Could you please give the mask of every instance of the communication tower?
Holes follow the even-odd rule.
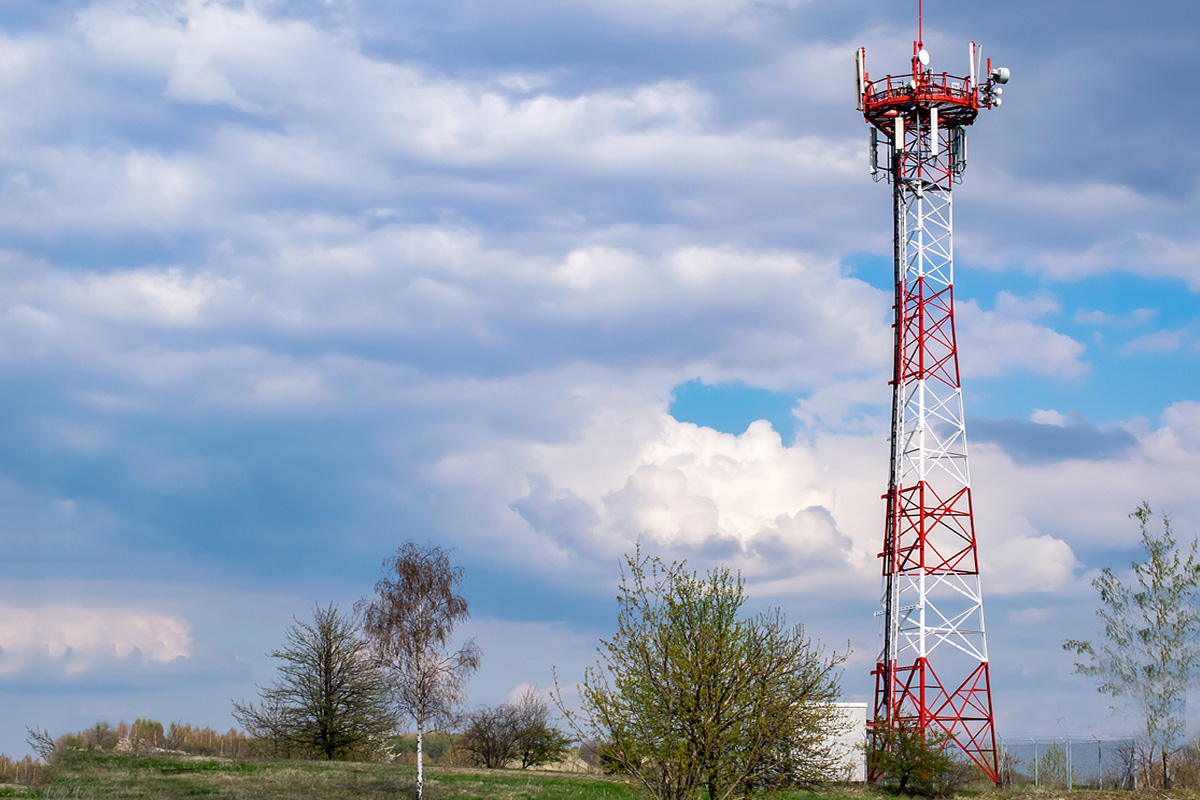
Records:
[[[866,71],[864,47],[857,51],[857,106],[870,126],[870,172],[876,180],[887,179],[893,190],[895,295],[894,357],[890,471],[882,562],[882,649],[872,674],[875,678],[874,726],[943,733],[994,781],[999,776],[955,329],[953,299],[952,185],[960,180],[966,165],[966,131],[982,109],[998,107],[1009,70],[992,67],[972,41],[967,76],[932,72],[923,42],[920,2],[917,39],[914,43],[910,73],[874,79]]]

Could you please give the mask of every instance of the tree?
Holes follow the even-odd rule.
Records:
[[[563,758],[572,739],[550,723],[551,710],[548,702],[531,687],[527,687],[513,708],[514,758],[520,761],[521,770],[559,761]]]
[[[493,707],[483,706],[467,715],[465,728],[459,744],[470,756],[475,765],[490,769],[503,769],[516,756],[514,736],[515,718],[515,708],[507,703]]]
[[[345,757],[378,741],[394,728],[394,717],[390,710],[385,681],[353,622],[340,615],[334,605],[315,607],[313,624],[297,621],[288,629],[283,647],[267,654],[280,661],[277,680],[270,688],[260,688],[260,705],[234,703],[234,717],[252,736],[268,739],[279,745],[319,754],[329,760]]]
[[[626,556],[618,597],[620,608],[617,633],[609,640],[602,640],[597,665],[587,671],[580,687],[583,717],[568,714],[581,738],[590,734],[606,742],[605,759],[636,779],[655,800],[690,798],[703,786],[710,800],[745,796],[778,783],[814,783],[839,766],[831,744],[834,732],[845,722],[831,707],[839,693],[834,670],[846,656],[828,655],[804,635],[802,626],[789,627],[779,609],[743,620],[740,615],[746,601],[743,579],[722,567],[703,576],[683,571],[683,565],[643,556],[639,548],[635,556]],[[555,699],[565,711],[561,689]]]
[[[519,761],[521,770],[560,760],[572,740],[561,731],[550,724],[550,709],[548,704],[533,688],[527,688],[516,704],[503,704],[493,707],[482,706],[468,716],[460,744],[472,757],[476,764],[488,768],[503,768],[513,761]]]
[[[1086,657],[1088,662],[1076,663],[1074,672],[1096,678],[1098,692],[1131,700],[1138,706],[1143,718],[1144,736],[1152,756],[1156,750],[1162,765],[1164,788],[1170,788],[1168,761],[1172,748],[1184,732],[1183,705],[1186,689],[1194,683],[1200,651],[1195,640],[1200,627],[1200,607],[1197,596],[1200,579],[1196,540],[1183,555],[1175,541],[1170,518],[1162,515],[1162,534],[1155,536],[1148,527],[1154,513],[1144,500],[1129,517],[1137,519],[1147,560],[1131,563],[1133,584],[1125,584],[1107,567],[1091,583],[1099,592],[1101,604],[1096,613],[1103,622],[1104,641],[1096,644],[1080,640],[1066,640],[1064,649]]]
[[[1052,744],[1042,753],[1036,766],[1039,786],[1058,788],[1066,788],[1073,785],[1075,781],[1074,771],[1069,762],[1068,754],[1065,748],[1056,742]]]
[[[451,566],[448,551],[436,546],[424,548],[410,541],[383,562],[385,577],[376,584],[374,599],[360,601],[356,606],[363,619],[363,625],[378,661],[387,672],[395,708],[404,716],[413,719],[417,730],[417,800],[423,796],[423,736],[425,731],[444,727],[453,722],[455,712],[465,698],[463,687],[466,678],[479,668],[481,652],[472,638],[452,653],[447,650],[454,626],[468,617],[468,603],[455,591],[463,576],[463,568]]]
[[[894,785],[898,794],[913,792],[928,796],[939,793],[939,779],[954,773],[956,765],[946,749],[950,737],[939,731],[922,729],[916,725],[888,725],[887,720],[877,720],[872,728],[868,758],[872,771]]]

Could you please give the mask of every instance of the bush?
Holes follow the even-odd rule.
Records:
[[[911,793],[932,797],[945,795],[965,781],[967,767],[953,758],[945,751],[950,737],[939,731],[924,731],[915,724],[890,726],[885,720],[877,720],[872,727],[868,758],[869,768],[873,775],[890,785],[900,794]]]
[[[481,707],[467,717],[467,725],[460,743],[476,764],[488,768],[503,768],[513,761],[517,761],[522,769],[559,761],[564,757],[568,746],[572,740],[561,731],[550,724],[549,704],[532,689],[528,689],[516,704],[502,704],[495,707]]]

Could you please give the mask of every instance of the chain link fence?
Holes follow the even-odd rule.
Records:
[[[1001,778],[1008,784],[1052,788],[1137,789],[1136,742],[1131,738],[1063,737],[1012,737],[1000,739]]]

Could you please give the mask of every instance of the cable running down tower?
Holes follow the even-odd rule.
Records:
[[[969,48],[969,74],[961,77],[932,71],[923,45],[919,10],[918,40],[914,42],[910,73],[872,80],[865,68],[865,48],[857,52],[857,105],[870,125],[870,172],[876,180],[887,179],[893,190],[895,298],[894,357],[890,471],[882,562],[882,649],[872,674],[876,684],[873,726],[919,730],[922,736],[943,733],[994,781],[999,775],[961,390],[953,301],[952,184],[959,182],[966,165],[966,131],[983,108],[998,107],[1010,71],[987,64],[973,41]]]

